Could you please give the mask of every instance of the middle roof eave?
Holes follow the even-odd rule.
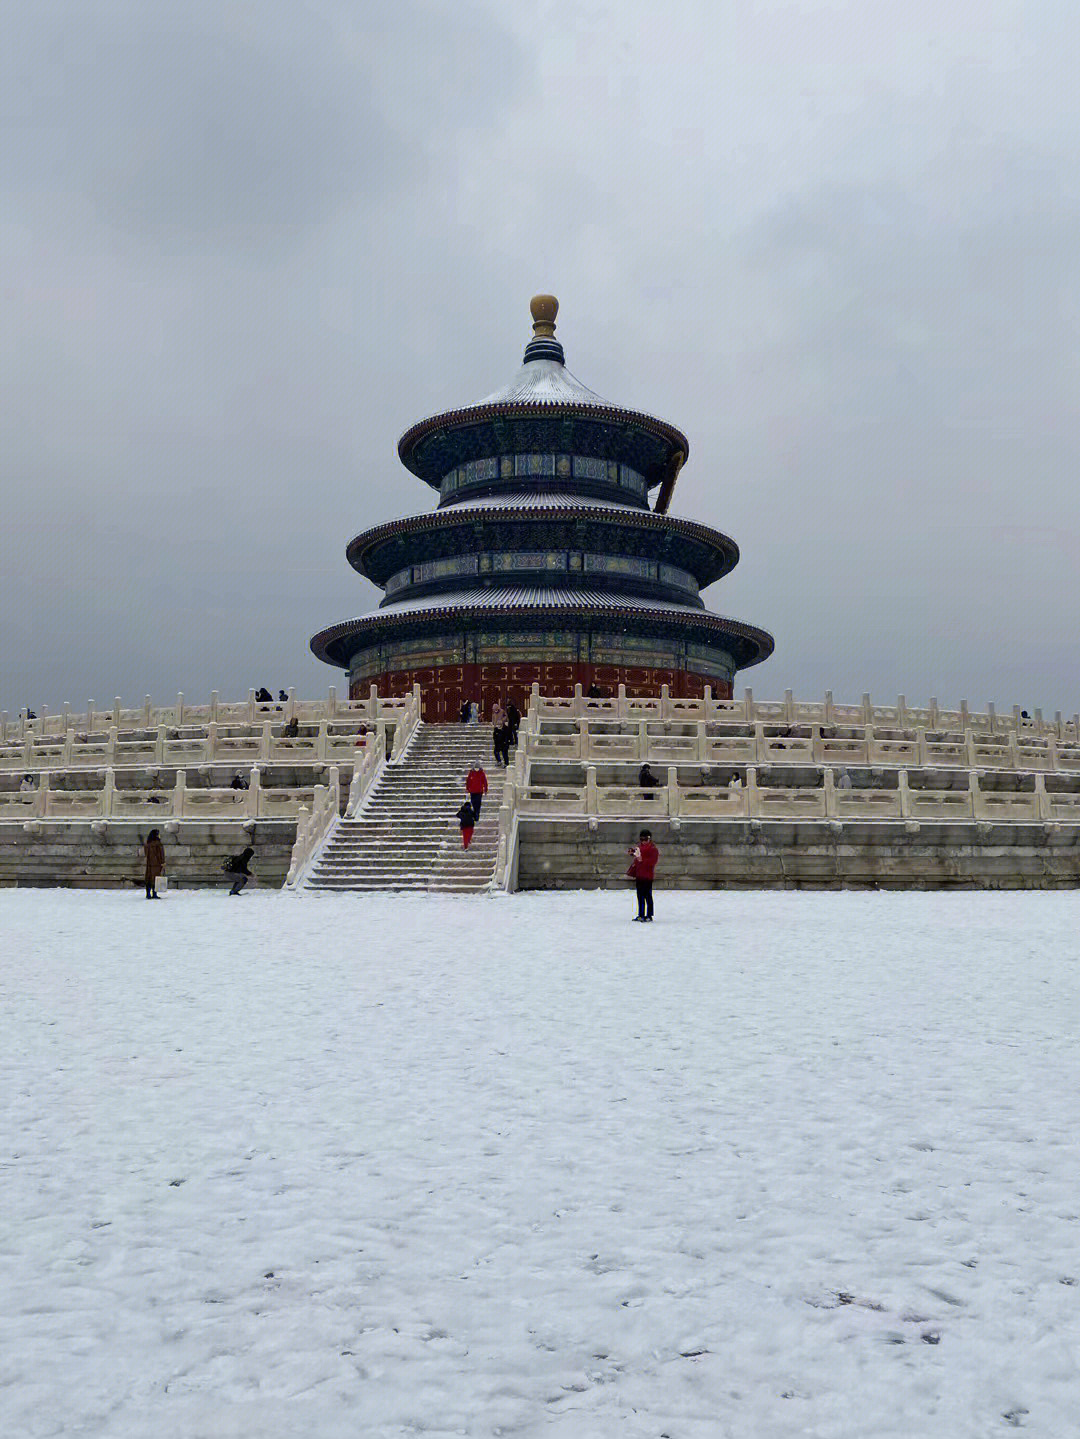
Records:
[[[615,507],[602,502],[571,504],[562,503],[509,505],[497,502],[490,505],[472,504],[463,512],[451,506],[433,512],[391,521],[358,534],[347,544],[346,553],[349,565],[376,584],[383,584],[393,570],[383,573],[383,567],[371,568],[374,551],[390,539],[466,525],[471,529],[488,521],[526,523],[549,519],[566,521],[579,517],[589,521],[624,527],[674,533],[715,553],[720,559],[714,570],[696,577],[702,586],[715,582],[734,569],[739,559],[739,548],[734,540],[722,532],[696,522],[633,507]]]

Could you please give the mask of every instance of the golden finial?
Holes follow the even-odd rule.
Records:
[[[559,306],[557,298],[552,295],[540,294],[533,297],[530,303],[530,309],[533,321],[533,328],[534,336],[538,337],[553,338],[555,331],[555,322]]]

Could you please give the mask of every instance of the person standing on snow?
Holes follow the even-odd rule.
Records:
[[[152,828],[149,833],[144,846],[145,866],[145,887],[147,900],[159,898],[156,887],[157,878],[163,874],[165,866],[165,854],[158,828]]]
[[[653,882],[655,871],[659,858],[659,851],[652,841],[651,832],[644,828],[640,833],[638,845],[628,851],[633,858],[627,874],[635,880],[638,913],[634,918],[634,922],[653,922]]]
[[[477,764],[470,769],[466,778],[465,787],[473,810],[475,822],[479,821],[481,811],[483,796],[488,790],[488,782],[486,773],[481,765]]]
[[[471,802],[465,801],[456,814],[461,830],[463,850],[468,848],[472,838],[476,820],[475,814]]]
[[[222,864],[225,871],[233,876],[233,885],[229,892],[231,896],[239,895],[248,882],[253,877],[249,865],[255,850],[251,847],[247,847],[238,855],[229,858]]]

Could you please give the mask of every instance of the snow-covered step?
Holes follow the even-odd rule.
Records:
[[[498,847],[497,807],[504,774],[493,764],[490,726],[454,724],[438,725],[422,724],[403,761],[384,770],[359,815],[340,821],[313,866],[306,885],[311,889],[356,890],[392,889],[473,892],[485,890],[493,879]],[[465,801],[465,776],[478,761],[487,770],[491,789],[468,851],[462,847],[456,813]]]

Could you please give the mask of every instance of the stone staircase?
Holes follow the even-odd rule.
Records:
[[[486,889],[493,877],[497,854],[498,814],[504,771],[493,766],[491,725],[421,724],[402,762],[385,768],[356,819],[341,819],[314,863],[306,888],[321,890],[407,890],[479,892]],[[468,851],[463,850],[456,812],[465,799],[464,781],[469,767],[479,759],[488,774],[490,789]]]

